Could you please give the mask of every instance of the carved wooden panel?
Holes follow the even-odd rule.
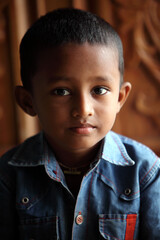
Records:
[[[112,3],[114,11],[115,19],[114,23],[117,30],[120,34],[124,45],[125,67],[126,71],[125,76],[125,80],[130,81],[133,87],[129,100],[117,119],[117,122],[115,126],[115,130],[138,140],[148,145],[156,152],[160,155],[160,1],[152,0],[136,0],[132,1],[122,0],[113,0]]]

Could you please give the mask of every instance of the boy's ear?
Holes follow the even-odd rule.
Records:
[[[15,91],[16,102],[17,102],[19,106],[23,109],[25,113],[29,114],[31,116],[36,116],[37,114],[34,108],[33,103],[33,98],[30,92],[26,90],[23,86],[16,86]]]
[[[119,105],[118,103],[118,109],[117,111],[118,113],[127,99],[131,90],[131,84],[128,82],[124,82],[121,87],[120,89],[118,101]]]

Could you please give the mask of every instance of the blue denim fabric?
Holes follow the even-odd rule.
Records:
[[[75,199],[67,186],[64,175],[53,153],[46,143],[41,133],[27,140],[21,145],[5,154],[0,160],[0,239],[5,240],[34,240],[51,240],[55,239],[66,240],[97,240],[101,239],[116,240],[149,240],[160,239],[160,160],[153,152],[143,145],[125,137],[118,135],[113,132],[109,132],[105,137],[102,151],[97,162],[83,178],[77,199]],[[80,216],[78,221],[77,215],[81,215]]]

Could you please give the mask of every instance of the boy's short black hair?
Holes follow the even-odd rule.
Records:
[[[119,36],[115,30],[111,26],[111,25],[101,18],[89,12],[77,9],[71,8],[65,8],[63,9],[58,9],[48,13],[37,20],[28,30],[21,41],[20,48],[21,77],[23,85],[27,90],[31,90],[31,79],[34,75],[36,71],[36,63],[39,57],[40,57],[40,53],[48,48],[55,47],[67,43],[75,43],[82,44],[86,42],[90,44],[98,44],[105,45],[111,47],[118,52],[120,77],[121,84],[123,81],[124,61],[123,58],[123,49],[121,41]]]

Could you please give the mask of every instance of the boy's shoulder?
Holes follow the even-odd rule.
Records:
[[[102,153],[102,164],[98,171],[102,180],[113,188],[116,193],[125,199],[131,199],[135,198],[139,196],[140,192],[147,188],[148,185],[156,179],[160,172],[160,159],[151,149],[144,145],[134,140],[111,131],[105,137],[104,145]],[[132,194],[126,196],[124,193],[124,189],[128,189],[132,189]]]
[[[16,166],[16,165],[20,166],[21,164],[24,165],[27,159],[28,164],[29,164],[34,161],[32,160],[34,159],[38,159],[42,158],[42,151],[43,139],[43,135],[41,131],[40,133],[28,138],[22,143],[17,146],[16,146],[5,153],[0,157],[0,166],[6,166],[10,165],[10,163]]]
[[[104,146],[105,147],[104,152],[106,157],[108,153],[109,158],[107,159],[114,159],[114,164],[118,165],[127,166],[131,166],[136,164],[137,166],[146,168],[146,170],[151,168],[154,164],[158,167],[160,164],[159,157],[148,147],[141,143],[137,141],[122,135],[116,133],[112,131],[111,131],[107,134],[106,138],[105,142],[106,142]]]
[[[40,133],[36,135],[25,140],[24,142],[17,146],[13,148],[1,156],[0,161],[0,184],[5,185],[10,191],[14,191],[15,187],[15,184],[19,170],[21,167],[32,166],[36,166],[41,165],[42,155],[42,147],[41,145],[43,144],[42,137],[42,133]]]
[[[147,146],[140,142],[131,138],[127,137],[126,136],[114,133],[117,137],[118,138],[121,140],[126,149],[126,150],[131,158],[134,158],[135,160],[142,159],[153,159],[157,158],[156,154]]]

